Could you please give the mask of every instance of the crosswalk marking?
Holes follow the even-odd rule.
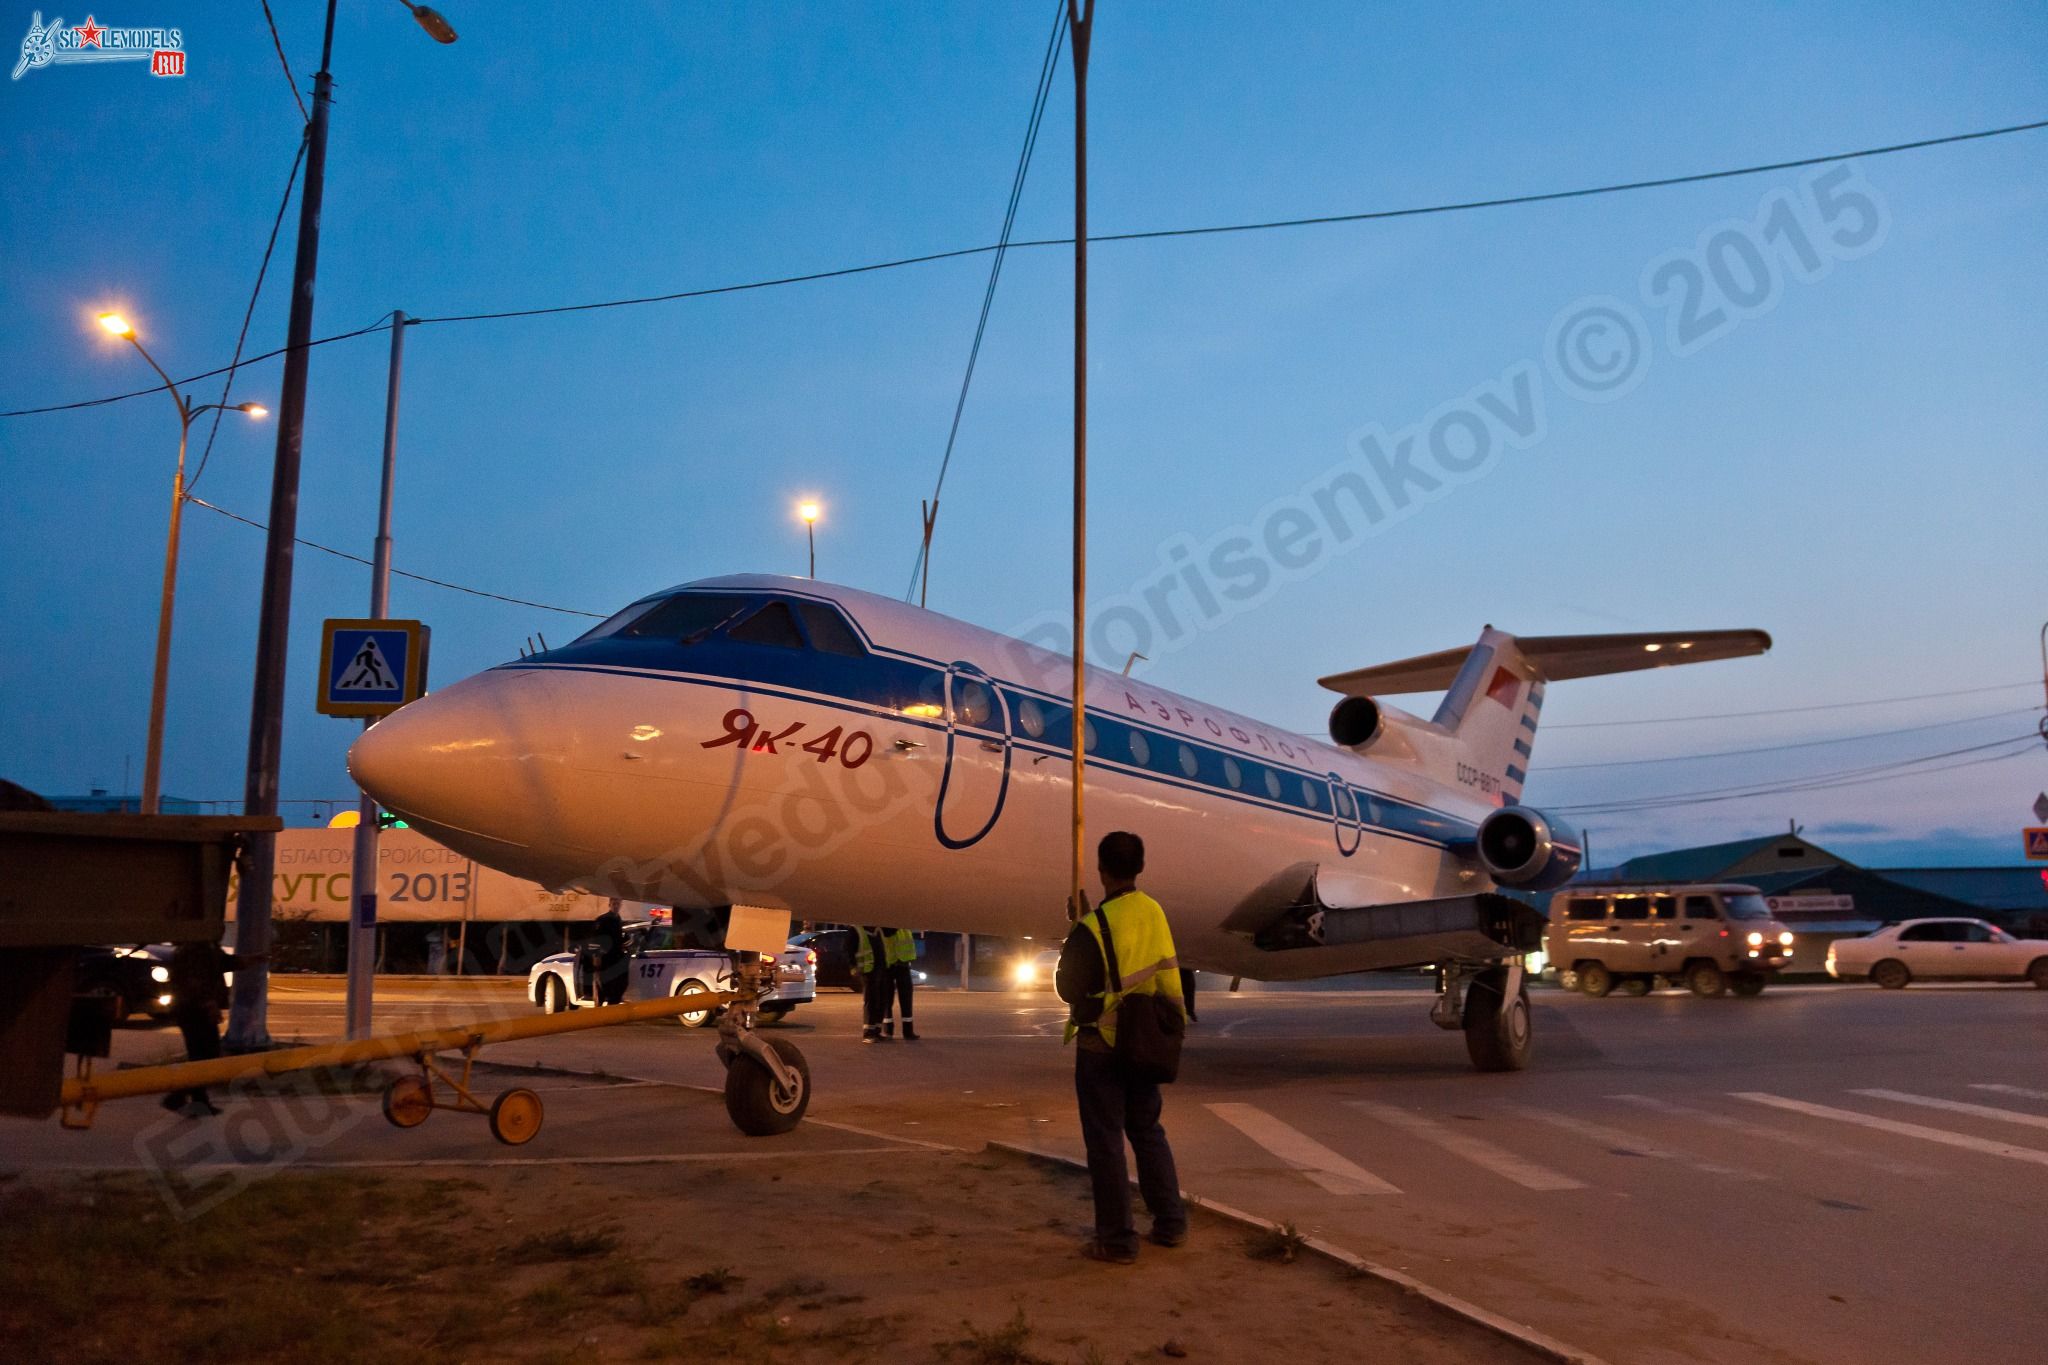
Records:
[[[2048,1129],[2048,1116],[2029,1114],[1990,1106],[1923,1096],[1886,1089],[1857,1089],[1851,1092],[1863,1096],[1909,1104],[1997,1121]]]
[[[1988,1084],[1974,1084],[1969,1088],[2021,1098],[2040,1100],[2048,1100],[2048,1091],[2012,1085]]]
[[[2021,1147],[1940,1129],[1758,1092],[1730,1092],[1736,1098],[1813,1117],[1839,1121],[1982,1153],[2048,1166],[2048,1151]]]
[[[1211,1103],[1205,1107],[1270,1153],[1301,1172],[1326,1191],[1340,1195],[1399,1194],[1401,1190],[1360,1167],[1304,1133],[1253,1106],[1240,1103]]]
[[[1429,1142],[1526,1188],[1541,1191],[1557,1191],[1585,1188],[1582,1182],[1527,1160],[1491,1142],[1447,1127],[1434,1120],[1387,1105],[1364,1101],[1349,1101],[1350,1106],[1382,1122]]]
[[[1571,1115],[1525,1106],[1509,1105],[1511,1111],[1600,1143],[1621,1154],[1629,1154],[1680,1163],[1710,1174],[1742,1180],[1761,1180],[1766,1178],[1760,1173],[1703,1159],[1685,1152],[1661,1146],[1637,1134],[1597,1123]]]
[[[1919,1177],[1938,1177],[1945,1173],[1933,1167],[1866,1154],[1802,1133],[1783,1130],[1730,1116],[1637,1094],[1616,1094],[1610,1098],[1692,1123],[1706,1124],[1759,1139],[1818,1153],[1833,1161],[1848,1159],[1859,1161],[1890,1174]]]

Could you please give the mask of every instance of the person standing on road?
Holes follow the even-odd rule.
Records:
[[[872,926],[852,926],[855,939],[855,967],[863,976],[863,1043],[875,1043],[883,1036],[881,1026],[887,1006],[889,983],[884,942],[880,928]]]
[[[175,945],[168,968],[168,988],[172,996],[172,1017],[180,1031],[189,1061],[217,1060],[222,1054],[219,1022],[221,1009],[227,1004],[227,988],[224,973],[237,965],[234,957],[212,940]],[[204,1087],[195,1087],[166,1094],[161,1101],[164,1108],[191,1117],[220,1114]]]
[[[1121,1003],[1141,994],[1160,998],[1176,1013],[1182,1009],[1177,957],[1166,915],[1157,902],[1136,888],[1144,867],[1144,845],[1137,835],[1119,830],[1103,837],[1097,850],[1104,900],[1092,913],[1085,900],[1070,908],[1076,920],[1061,951],[1056,980],[1058,996],[1071,1007],[1066,1038],[1076,1043],[1075,1084],[1095,1208],[1095,1234],[1082,1250],[1090,1259],[1117,1264],[1135,1263],[1138,1249],[1124,1148],[1127,1138],[1136,1161],[1141,1194],[1153,1221],[1147,1238],[1159,1246],[1178,1246],[1185,1240],[1188,1222],[1171,1150],[1161,1120],[1162,1100],[1158,1081],[1134,1073],[1115,1050]]]
[[[627,983],[628,966],[624,943],[624,929],[618,902],[615,898],[593,923],[594,940],[599,946],[597,965],[596,997],[599,1005],[613,1005],[622,1002]]]
[[[918,954],[918,947],[913,933],[906,929],[890,928],[883,931],[887,974],[883,991],[882,1022],[884,1037],[891,1036],[893,1032],[892,999],[902,1017],[903,1037],[906,1041],[919,1041],[913,1022],[913,964]]]

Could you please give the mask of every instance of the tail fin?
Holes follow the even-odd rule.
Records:
[[[1524,785],[1547,682],[1757,655],[1768,651],[1772,642],[1767,632],[1752,630],[1532,637],[1520,638],[1487,626],[1475,645],[1319,678],[1321,686],[1349,695],[1370,696],[1446,690],[1430,726],[1454,739],[1458,757],[1457,780],[1497,797],[1502,805],[1518,803]]]

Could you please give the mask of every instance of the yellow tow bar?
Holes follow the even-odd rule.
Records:
[[[487,1115],[494,1137],[513,1146],[529,1141],[539,1130],[543,1111],[538,1094],[526,1088],[508,1089],[487,1105],[469,1087],[475,1053],[484,1045],[695,1013],[734,1001],[736,992],[700,992],[557,1014],[486,1020],[339,1043],[314,1045],[194,1062],[125,1069],[95,1076],[88,1057],[80,1057],[78,1073],[64,1082],[60,1098],[65,1128],[89,1128],[100,1104],[107,1100],[170,1092],[322,1067],[410,1058],[418,1067],[417,1074],[400,1077],[385,1088],[383,1099],[384,1116],[397,1127],[410,1128],[422,1123],[438,1107]],[[463,1055],[459,1075],[443,1068],[434,1055],[453,1050]],[[443,1099],[436,1092],[437,1079],[449,1094]]]

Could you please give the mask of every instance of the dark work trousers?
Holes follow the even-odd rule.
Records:
[[[887,969],[887,979],[883,993],[882,1016],[887,1017],[889,1009],[889,997],[893,991],[897,1010],[906,1027],[910,1026],[912,1019],[913,980],[911,963],[893,963]]]
[[[1141,1195],[1158,1231],[1171,1235],[1186,1231],[1187,1215],[1179,1191],[1174,1159],[1161,1121],[1162,1099],[1159,1084],[1132,1079],[1113,1053],[1076,1046],[1075,1084],[1094,1200],[1096,1239],[1110,1249],[1136,1251],[1137,1242],[1124,1148],[1127,1139],[1135,1156]]]
[[[211,1008],[188,1008],[179,1009],[174,1017],[183,1039],[189,1061],[217,1060],[222,1054],[218,1012]],[[164,1102],[172,1107],[195,1100],[206,1102],[209,1098],[203,1086],[172,1093]]]
[[[864,974],[864,1027],[878,1032],[887,1012],[890,985],[889,970],[886,965],[879,964]]]
[[[607,958],[602,961],[598,972],[597,997],[599,1005],[612,1005],[621,1003],[625,993],[631,968],[629,959],[621,955],[615,958]]]
[[[1189,968],[1180,968],[1179,973],[1181,983],[1184,1008],[1187,1017],[1191,1022],[1196,1019],[1195,1006],[1197,975],[1196,970]]]

